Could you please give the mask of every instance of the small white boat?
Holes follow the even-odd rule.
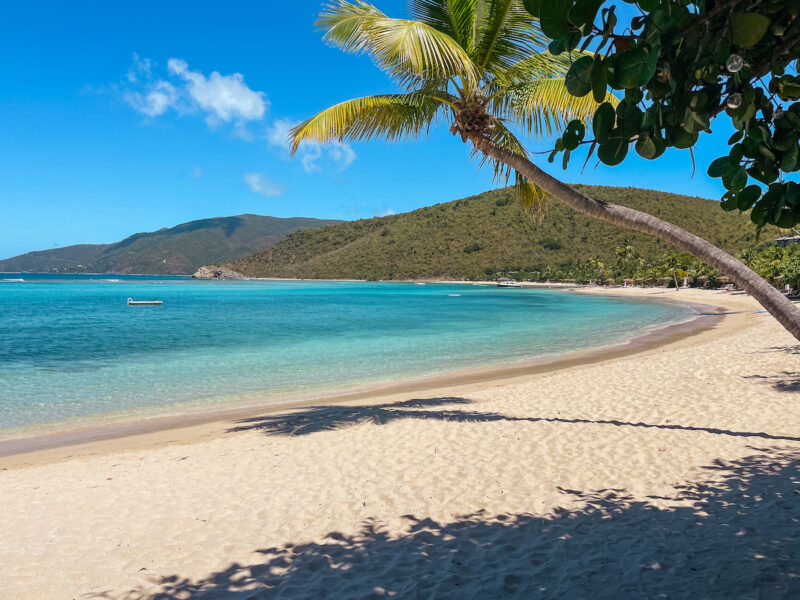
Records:
[[[459,297],[462,295],[458,294],[448,294],[449,297]]]
[[[496,283],[497,287],[512,288],[519,288],[523,287],[516,281],[511,279],[500,278]]]
[[[136,301],[131,298],[127,298],[127,303],[129,306],[140,305],[162,305],[163,301],[157,299],[151,300],[138,300]]]
[[[4,279],[0,280],[0,281],[5,282],[11,283],[12,282],[23,282],[26,280],[19,278],[13,278],[9,279]]]

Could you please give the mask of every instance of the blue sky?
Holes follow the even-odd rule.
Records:
[[[247,213],[351,219],[401,212],[474,194],[493,187],[490,175],[468,159],[469,149],[440,126],[427,140],[397,144],[376,142],[310,149],[292,161],[277,140],[286,127],[330,105],[355,96],[395,91],[388,79],[365,57],[348,55],[324,45],[312,24],[322,2],[305,0],[135,2],[84,1],[73,3],[32,1],[5,4],[0,25],[0,53],[3,57],[0,98],[0,259],[31,250],[81,243],[101,243],[199,218]],[[693,179],[689,153],[676,151],[655,162],[634,158],[615,168],[596,166],[594,159],[581,174],[582,156],[565,172],[538,157],[550,172],[570,182],[645,187],[715,198],[722,194],[721,185],[704,174],[707,163],[724,152],[727,129],[705,137],[696,151],[698,169]],[[376,5],[394,17],[405,15],[402,0],[377,0]]]

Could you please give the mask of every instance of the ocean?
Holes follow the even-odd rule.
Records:
[[[575,294],[555,289],[507,289],[477,285],[298,281],[197,281],[182,277],[0,274],[0,438],[49,427],[70,428],[92,423],[250,401],[278,402],[292,394],[325,393],[338,389],[469,368],[511,363],[621,342],[646,329],[689,318],[693,312],[687,307]],[[163,306],[127,306],[127,298],[138,300],[160,298]]]

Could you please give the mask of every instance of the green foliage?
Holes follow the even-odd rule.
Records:
[[[247,254],[267,248],[288,234],[303,228],[316,227],[341,222],[334,220],[323,220],[308,218],[279,218],[255,215],[241,215],[232,217],[222,217],[192,221],[154,232],[138,233],[114,244],[80,245],[28,253],[0,261],[0,272],[120,273],[163,274],[191,274],[203,265],[228,262]]]
[[[479,243],[475,242],[473,243],[468,245],[464,247],[464,252],[469,254],[470,253],[479,251],[483,248],[482,247]]]
[[[485,279],[494,277],[496,273],[517,270],[540,275],[512,275],[519,278],[537,278],[597,280],[598,267],[588,268],[587,261],[592,257],[615,271],[610,276],[629,274],[640,258],[651,263],[664,254],[668,245],[645,234],[629,233],[608,223],[580,214],[556,202],[550,204],[547,214],[541,222],[526,215],[514,198],[512,190],[507,188],[488,192],[463,200],[423,208],[409,213],[343,223],[327,227],[296,232],[266,251],[237,260],[231,267],[250,276],[267,277],[382,279],[447,278]],[[630,206],[677,224],[730,252],[737,252],[756,243],[755,227],[744,216],[719,211],[717,202],[647,190],[579,185],[575,189],[604,201]],[[623,260],[617,265],[619,245],[636,247],[635,256],[622,252]],[[766,239],[778,238],[780,231],[770,227],[762,233]]]
[[[748,249],[739,253],[739,258],[749,267],[762,277],[780,288],[787,285],[794,290],[800,289],[800,245],[792,245],[784,248],[772,246],[759,250]]]
[[[641,285],[659,285],[670,286],[681,285],[684,278],[695,286],[713,284],[719,278],[719,272],[688,254],[669,251],[651,260],[644,259],[628,239],[623,239],[616,250],[616,257],[607,261],[597,256],[588,259],[556,265],[537,265],[513,274],[517,279],[540,281],[569,281],[582,284],[591,283],[603,284],[611,280],[618,284]],[[501,275],[509,275],[508,271],[502,271]]]
[[[542,247],[547,250],[559,250],[562,248],[562,244],[560,240],[556,238],[552,237],[546,237],[539,242]]]
[[[519,156],[528,156],[521,139],[553,137],[572,119],[589,119],[596,106],[595,100],[616,103],[616,98],[606,94],[604,79],[590,73],[594,57],[576,51],[559,57],[549,53],[543,29],[554,35],[572,26],[566,16],[552,6],[569,4],[569,0],[528,3],[546,7],[541,22],[530,15],[518,0],[413,0],[407,3],[411,19],[393,19],[365,0],[332,0],[324,6],[317,22],[327,42],[348,52],[366,54],[399,85],[400,93],[374,95],[340,102],[294,127],[290,133],[293,153],[305,140],[320,143],[378,138],[389,140],[415,139],[427,135],[432,126],[443,121],[450,124],[450,131],[464,142],[487,137],[496,145]],[[492,169],[496,181],[514,182],[519,201],[532,212],[543,211],[543,192],[506,163],[476,150],[472,155]],[[565,79],[569,87],[598,89],[594,96],[578,99],[565,92]],[[584,73],[570,69],[572,59],[588,66]],[[568,135],[569,144],[577,147],[576,125]],[[581,21],[590,15],[577,13],[570,18]]]
[[[724,113],[738,132],[729,141],[729,154],[712,162],[707,174],[721,179],[726,191],[722,199],[722,209],[748,211],[755,225],[773,224],[785,228],[800,223],[800,185],[785,177],[800,170],[800,2],[793,0],[626,0],[640,9],[629,23],[619,23],[610,0],[563,0],[524,3],[528,11],[541,19],[543,32],[553,40],[549,47],[554,54],[588,48],[595,50],[594,60],[585,56],[573,62],[566,76],[567,92],[580,99],[591,92],[599,102],[609,88],[625,94],[614,116],[605,103],[595,110],[593,127],[594,139],[577,143],[597,143],[598,158],[611,167],[625,161],[631,142],[639,155],[647,159],[659,158],[668,147],[691,149],[702,134],[711,132],[711,122]],[[557,142],[549,161],[564,150],[564,167],[577,147],[574,137],[565,133]]]

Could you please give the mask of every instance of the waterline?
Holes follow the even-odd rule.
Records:
[[[530,360],[620,342],[650,327],[686,319],[693,312],[685,307],[576,295],[554,290],[510,289],[471,286],[320,282],[252,282],[124,281],[116,282],[11,283],[0,286],[0,429],[34,428],[47,424],[76,424],[83,420],[133,418],[186,409],[199,409],[327,392],[344,388]],[[126,297],[147,298],[158,295],[165,305],[156,307],[128,307]]]

